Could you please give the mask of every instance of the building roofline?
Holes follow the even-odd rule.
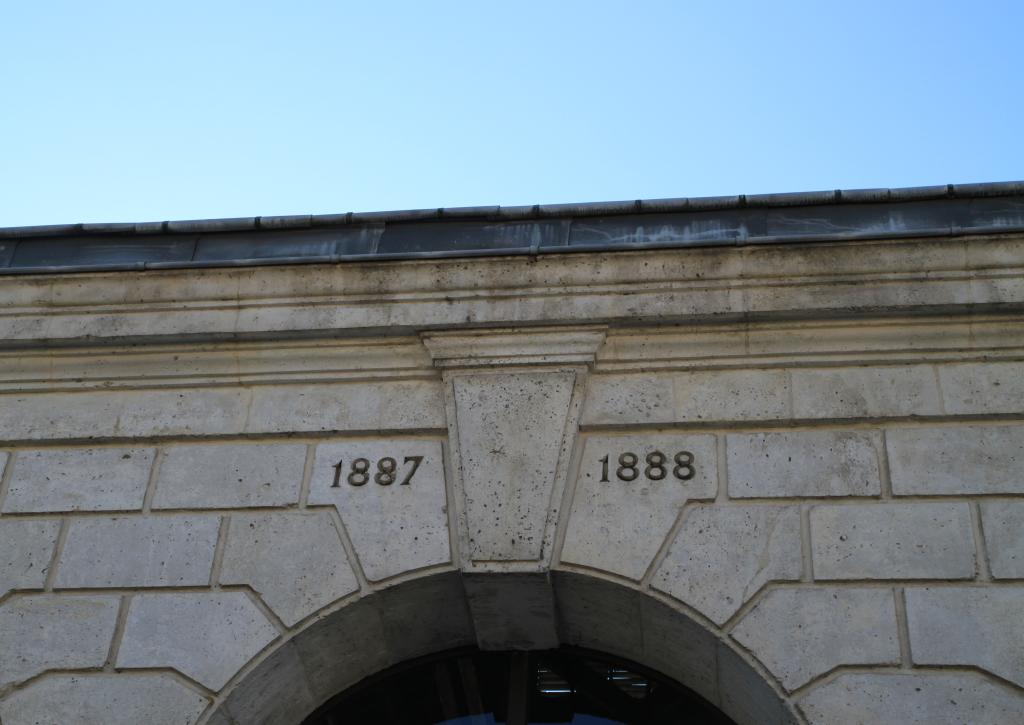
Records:
[[[131,223],[93,223],[0,228],[0,275],[86,271],[337,262],[360,259],[428,258],[672,247],[826,241],[1024,231],[1024,181],[882,189],[870,189],[502,207],[488,206],[316,215],[304,215]]]

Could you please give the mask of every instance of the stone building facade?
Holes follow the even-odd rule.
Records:
[[[391,665],[460,647],[517,651],[579,646],[636,662],[691,689],[737,724],[1024,723],[1024,184],[589,205],[0,230],[0,723],[299,724],[328,699]]]

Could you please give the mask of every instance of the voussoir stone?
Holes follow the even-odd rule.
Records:
[[[902,672],[898,673],[843,673],[834,679],[814,689],[800,701],[800,707],[813,725],[877,725],[883,723],[897,723],[901,725],[1003,725],[1024,722],[1024,697],[1002,685],[991,682],[979,673],[967,672],[948,673],[938,672]]]
[[[60,529],[60,522],[55,520],[27,519],[0,519],[0,598],[11,591],[25,589],[41,589],[44,585]]]
[[[169,516],[145,517],[137,516],[95,517],[72,520],[59,563],[55,588],[189,586],[209,584],[221,517],[213,516]]]
[[[652,581],[652,586],[693,607],[718,624],[722,624],[766,583],[775,580],[799,580],[802,569],[799,507],[762,505],[724,506],[698,506],[688,512],[676,537]]]
[[[930,495],[1013,494],[1024,493],[1024,425],[1011,426],[951,426],[890,430],[886,436],[894,495]]]
[[[0,716],[5,725],[137,725],[193,725],[209,703],[207,699],[168,674],[160,673],[132,674],[123,673],[117,674],[96,673],[92,674],[56,674],[48,676],[13,694],[0,704]]]
[[[906,604],[911,650],[915,664],[932,665],[973,665],[1024,687],[1024,586],[989,588],[959,586],[955,587],[917,587],[905,589]]]
[[[1020,500],[1010,501],[986,501],[981,503],[981,512],[983,528],[991,574],[995,579],[1014,578],[1024,578],[1024,501]]]
[[[101,667],[107,658],[115,628],[120,600],[118,596],[58,596],[49,594],[13,598],[0,607],[0,687],[24,680],[50,669]]]
[[[765,497],[803,497],[870,496],[881,494],[880,472],[876,445],[879,441],[878,433],[857,431],[795,431],[751,434],[730,434],[726,436],[728,483],[729,496],[740,498]]]
[[[349,563],[339,535],[328,512],[309,514],[297,513],[236,514],[231,517],[220,577],[221,584],[248,584],[259,594],[270,608],[286,625],[291,626],[326,605],[356,590],[358,583]]]
[[[132,598],[116,663],[117,668],[148,668],[171,667],[213,690],[220,690],[237,670],[277,636],[278,632],[244,592],[233,591],[215,592],[157,593],[139,594]]]
[[[178,508],[221,508],[289,505],[298,503],[305,463],[306,449],[305,444],[208,444],[171,446],[167,448],[160,464],[153,507],[157,509]]]
[[[16,455],[8,493],[3,506],[3,512],[41,512],[135,510],[141,509],[154,456],[153,449],[127,448],[91,448],[81,449],[19,451]]]
[[[585,443],[561,560],[616,573],[635,580],[642,579],[687,500],[715,498],[718,473],[715,437],[708,435],[650,435],[646,436],[610,436],[588,437]],[[636,457],[636,468],[620,469],[619,459],[630,454]],[[680,453],[687,454],[679,460],[691,461],[680,467],[674,459]],[[633,480],[620,480],[619,472]]]
[[[840,665],[896,664],[900,659],[894,598],[892,590],[820,587],[781,588],[770,591],[749,611],[732,631],[733,638],[749,649],[781,682],[787,690],[792,690]]]
[[[912,503],[814,506],[810,513],[810,523],[814,576],[818,579],[957,579],[972,578],[975,573],[975,550],[969,505],[965,503]]]
[[[375,581],[416,569],[449,562],[451,558],[444,462],[441,443],[436,440],[397,440],[390,441],[350,441],[318,444],[310,485],[309,504],[335,505],[366,576]],[[366,471],[361,474],[352,467],[361,459]]]

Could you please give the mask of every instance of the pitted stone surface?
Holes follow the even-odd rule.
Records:
[[[10,591],[22,589],[41,589],[44,585],[60,529],[60,522],[55,520],[23,519],[0,519],[0,599]]]
[[[1024,697],[973,672],[959,673],[924,672],[918,673],[901,672],[897,673],[842,673],[837,678],[814,689],[800,701],[800,707],[813,725],[877,725],[885,723],[904,725],[1006,725],[1024,722]]]
[[[0,687],[24,680],[49,669],[70,669],[102,666],[106,660],[114,632],[120,600],[118,596],[82,596],[66,597],[50,595],[16,597],[0,607]]]
[[[919,366],[798,369],[792,371],[794,417],[799,419],[814,418],[847,418],[931,415],[941,415],[938,387],[931,366]]]
[[[714,498],[717,490],[717,460],[715,437],[707,435],[650,435],[646,436],[589,436],[585,443],[565,540],[561,556],[562,560],[616,573],[635,580],[642,578],[687,500]],[[617,474],[620,456],[631,454],[637,457],[636,475],[633,481],[621,481]],[[680,452],[692,453],[692,463],[681,469],[673,459]],[[656,451],[662,454],[661,465],[653,468],[646,460]],[[602,480],[604,465],[600,459],[607,456],[607,480]],[[622,472],[627,477],[634,475],[631,468]],[[677,469],[681,477],[690,476],[689,481],[676,476]]]
[[[8,493],[3,508],[3,512],[49,512],[72,511],[135,510],[141,509],[154,456],[153,449],[129,448],[91,448],[83,449],[20,451],[16,455]]]
[[[997,579],[1010,578],[1024,578],[1024,500],[986,501],[981,503],[982,526],[986,542],[989,564],[992,576]]]
[[[5,725],[176,725],[193,725],[210,701],[167,674],[114,674],[96,673],[68,675],[57,674],[46,677],[15,693],[0,704],[0,716]]]
[[[356,590],[359,584],[348,562],[338,533],[329,514],[322,512],[309,514],[295,513],[237,514],[231,517],[220,577],[221,584],[248,584],[262,597],[264,601],[287,626],[291,626],[324,606]]]
[[[781,682],[787,690],[792,690],[840,665],[895,664],[900,660],[893,592],[888,589],[818,588],[802,587],[770,590],[732,631],[733,638],[749,649]]]
[[[580,422],[585,425],[642,423],[665,423],[675,419],[672,379],[670,375],[632,374],[628,375],[595,375],[588,381],[587,390]]]
[[[975,548],[969,504],[965,503],[897,503],[886,504],[826,505],[812,507],[810,514],[810,522],[814,576],[818,579],[958,579],[973,578],[975,571]]]
[[[120,517],[94,517],[72,520],[59,563],[55,588],[205,586],[209,581],[217,541],[220,516],[163,516],[159,517],[124,516]]]
[[[974,665],[1024,687],[1024,586],[992,588],[966,587],[914,587],[905,590],[911,650],[915,664],[936,665]]]
[[[396,381],[387,383],[371,382],[305,385],[255,387],[246,430],[254,432],[411,430],[441,429],[445,427],[442,387],[438,381]]]
[[[442,446],[439,441],[398,439],[391,441],[350,441],[317,445],[308,503],[336,505],[367,578],[379,580],[414,569],[449,562],[451,558]],[[377,482],[381,462],[389,458],[395,463],[393,483],[385,485]],[[353,462],[364,458],[367,466],[366,475],[353,477]],[[419,467],[411,457],[422,457]]]
[[[1024,425],[1014,426],[948,426],[928,428],[912,428],[889,431],[886,436],[890,465],[893,493],[897,495],[964,495],[973,494],[1024,493]]]
[[[148,668],[171,667],[215,691],[221,689],[236,671],[279,634],[277,630],[256,607],[244,592],[202,592],[138,594],[132,598],[116,664],[117,668]]]
[[[575,377],[572,372],[458,375],[453,380],[470,555],[475,560],[539,560],[544,549],[545,523],[551,506],[555,475]]]
[[[652,581],[652,586],[693,607],[717,623],[721,625],[766,583],[775,580],[799,580],[802,568],[799,507],[789,506],[749,505],[745,506],[700,506],[688,511],[678,534]]]
[[[27,395],[0,395],[0,430],[9,431],[8,436],[23,440],[76,439],[122,436],[129,432],[132,436],[238,434],[244,421],[248,400],[248,390],[207,388],[185,389],[176,388],[171,390],[147,390],[88,392],[50,392]]]
[[[690,421],[783,419],[790,417],[788,376],[786,372],[763,370],[729,370],[654,374],[596,375],[589,383],[582,419],[584,425],[615,424],[643,424]]]
[[[153,507],[158,509],[175,508],[220,508],[266,506],[282,506],[298,503],[305,462],[306,446],[302,444],[208,444],[171,446],[166,449],[160,467]]]
[[[817,497],[878,495],[881,490],[878,456],[876,451],[877,433],[855,431],[803,431],[748,434],[728,434],[726,440],[730,496],[739,498],[762,497]]]
[[[996,414],[1019,413],[1024,411],[1024,364],[1017,362],[987,362],[983,363],[956,364],[939,367],[939,376],[943,392],[946,411],[950,414]]]
[[[679,421],[736,420],[755,420],[782,419],[790,417],[789,391],[790,385],[787,374],[781,371],[763,370],[742,370],[738,371],[705,371],[682,373],[673,376],[673,396],[676,413],[675,419]]]

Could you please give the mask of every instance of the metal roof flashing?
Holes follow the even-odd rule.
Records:
[[[0,228],[0,275],[343,262],[361,260],[426,259],[488,255],[532,255],[553,253],[836,241],[1024,232],[1024,182],[775,194],[504,207],[473,207],[383,212],[126,223],[61,225]]]

